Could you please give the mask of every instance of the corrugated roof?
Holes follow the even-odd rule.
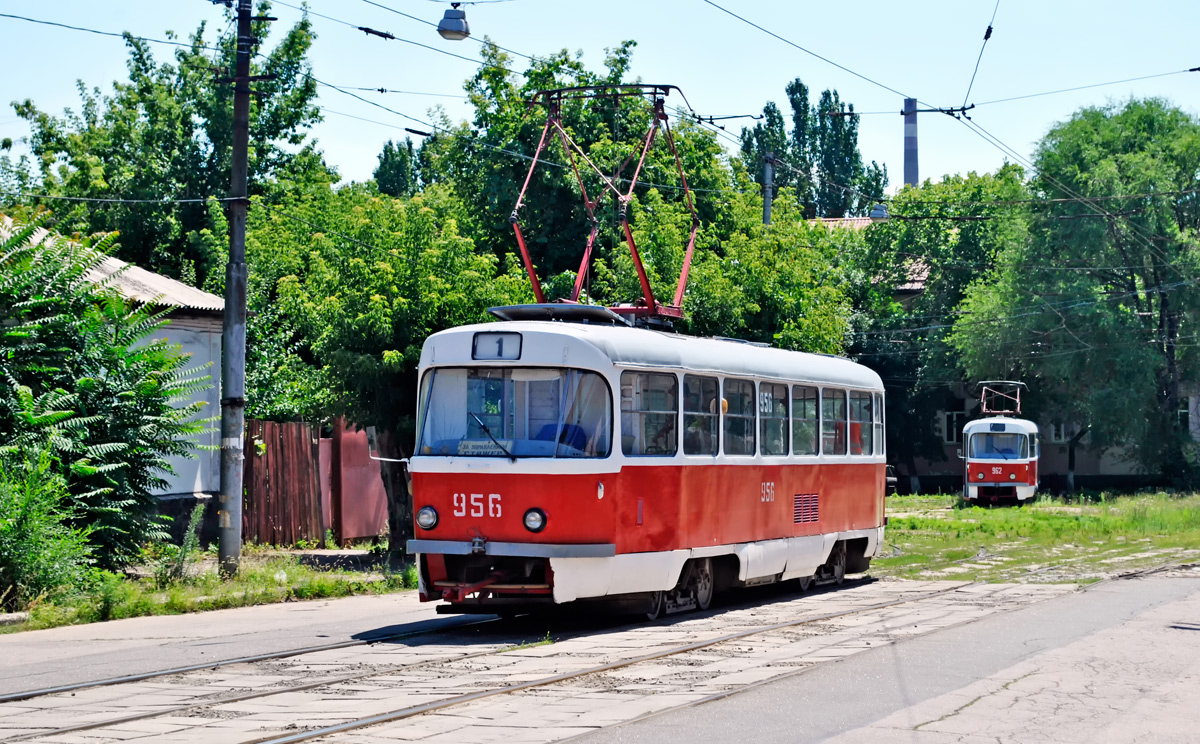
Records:
[[[200,290],[183,283],[131,265],[114,257],[107,257],[86,275],[88,280],[97,283],[113,277],[108,284],[126,299],[153,305],[201,311],[211,313],[223,313],[224,303],[221,297]],[[17,229],[16,222],[6,215],[0,215],[0,240],[8,239]],[[38,228],[29,240],[33,243],[66,240],[44,228]]]
[[[203,291],[176,280],[154,273],[112,257],[107,257],[88,274],[88,280],[98,283],[112,277],[107,284],[127,299],[153,305],[220,313],[224,310],[223,298]]]

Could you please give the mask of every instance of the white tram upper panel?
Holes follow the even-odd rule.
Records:
[[[999,416],[974,420],[965,424],[963,429],[964,437],[980,431],[987,432],[992,431],[1035,435],[1040,431],[1034,422],[1028,420]],[[1001,426],[1004,428],[992,428]]]
[[[878,392],[884,391],[881,379],[873,370],[845,358],[784,350],[718,339],[701,338],[638,328],[543,321],[501,321],[453,328],[431,335],[423,347],[420,366],[475,365],[491,363],[587,368],[600,370],[621,367],[660,368],[834,385]],[[520,344],[519,350],[498,354],[491,360],[481,359],[475,348],[477,334],[514,334],[513,341]]]

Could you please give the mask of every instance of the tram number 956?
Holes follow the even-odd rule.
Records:
[[[761,482],[761,502],[773,502],[775,499],[775,482]]]
[[[502,517],[502,498],[500,494],[493,493],[486,495],[477,493],[473,494],[455,493],[453,497],[453,515],[459,517],[463,517],[469,515],[476,518],[485,516],[485,509],[488,517]]]

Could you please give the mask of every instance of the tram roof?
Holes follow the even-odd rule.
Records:
[[[968,434],[980,431],[991,431],[992,424],[1002,424],[1006,427],[1002,430],[1009,433],[1018,433],[1033,434],[1039,431],[1038,426],[1030,420],[1001,416],[995,416],[969,421],[964,426],[964,433]]]
[[[460,327],[435,333],[430,339],[457,334],[473,334],[479,332],[536,332],[574,338],[593,346],[616,365],[660,367],[703,372],[814,382],[883,391],[882,379],[873,370],[844,357],[785,350],[731,339],[705,338],[634,327],[539,321],[501,321]]]

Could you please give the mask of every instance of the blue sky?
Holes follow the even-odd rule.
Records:
[[[703,0],[612,0],[602,3],[513,0],[465,6],[473,34],[526,54],[542,55],[561,49],[580,52],[586,65],[599,69],[607,49],[628,38],[637,40],[632,73],[647,82],[677,84],[700,115],[758,114],[768,99],[785,107],[784,86],[798,76],[815,92],[831,87],[861,112],[900,112],[902,97],[817,59],[738,20]],[[1200,4],[1193,0],[1118,2],[1067,0],[1001,0],[969,102],[977,103],[1200,66],[1194,35],[1200,24]],[[915,2],[713,2],[862,75],[933,106],[961,106],[996,0],[919,0]],[[28,98],[50,112],[78,106],[77,79],[106,91],[125,73],[126,52],[121,40],[0,18],[0,138],[21,139],[29,132],[7,104]],[[311,56],[315,76],[334,84],[456,96],[476,65],[417,46],[375,38],[331,21],[313,18],[317,39]],[[978,107],[973,120],[1026,158],[1048,128],[1082,106],[1159,95],[1195,114],[1200,71]],[[211,36],[225,28],[224,7],[205,0],[118,2],[111,0],[47,0],[37,4],[0,0],[0,13],[159,38],[171,29],[182,37],[207,20]],[[328,89],[321,91],[327,119],[312,131],[329,162],[349,181],[369,178],[385,140],[405,137],[402,127],[415,124]],[[943,174],[995,170],[1007,156],[958,121],[932,112],[919,117],[921,177],[939,179]],[[451,52],[477,59],[479,43],[443,41],[431,27],[357,0],[309,0],[311,10]],[[893,188],[902,179],[903,127],[898,113],[863,115],[859,143],[865,160],[886,163]],[[431,105],[442,105],[453,120],[470,115],[462,98],[363,93],[389,107],[424,120]],[[384,5],[436,23],[447,5],[431,0],[378,0]],[[282,25],[296,21],[299,11],[276,4],[272,11]],[[160,60],[170,57],[170,47],[154,47]],[[367,117],[383,124],[366,123],[339,114]],[[726,123],[735,136],[742,122]]]

